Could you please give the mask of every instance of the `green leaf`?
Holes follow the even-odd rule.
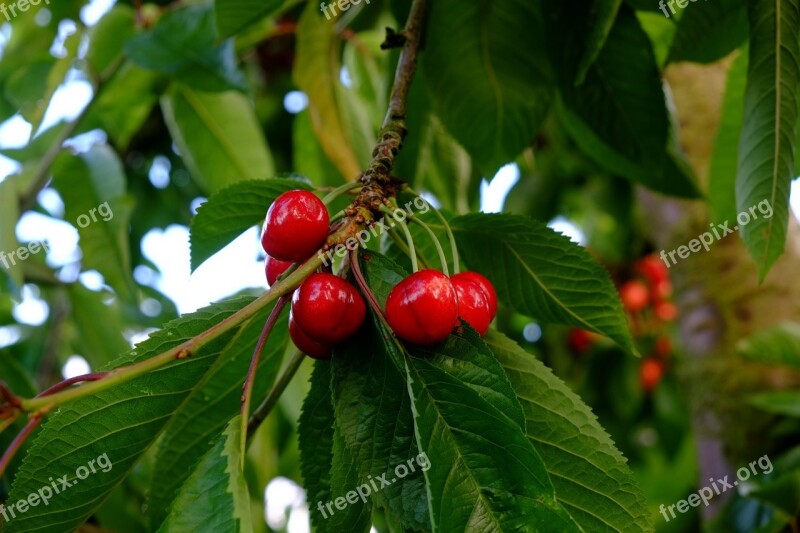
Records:
[[[77,155],[61,154],[53,167],[53,186],[63,198],[65,206],[65,218],[78,229],[83,257],[82,266],[84,270],[96,270],[102,274],[109,285],[125,300],[132,301],[134,292],[131,276],[129,234],[129,221],[133,203],[126,194],[126,176],[118,155],[108,145],[96,145],[87,152]]]
[[[526,416],[528,437],[541,455],[553,482],[557,499],[586,531],[610,531],[628,532],[653,531],[645,498],[625,460],[601,426],[589,407],[543,364],[512,341],[491,329],[485,341],[504,369],[521,402]]]
[[[65,477],[71,485],[49,502],[49,506],[37,506],[13,518],[5,527],[5,533],[34,531],[46,533],[72,530],[85,521],[102,503],[105,498],[128,474],[141,456],[155,440],[170,418],[222,352],[236,333],[234,329],[206,345],[190,358],[178,360],[162,368],[117,386],[65,405],[48,417],[26,456],[9,495],[9,501],[18,501],[50,484],[49,478],[57,479]],[[149,339],[115,362],[115,368],[145,360],[174,347],[200,334],[253,301],[249,298],[238,298],[199,311],[167,324],[164,330],[154,333]],[[99,470],[83,481],[76,479],[78,467],[87,465],[105,454],[112,467],[105,472]]]
[[[192,468],[209,448],[213,440],[222,432],[229,421],[240,412],[242,384],[247,373],[253,352],[266,320],[274,306],[269,306],[246,323],[206,374],[201,382],[194,386],[192,392],[173,417],[162,436],[155,459],[155,466],[149,496],[149,519],[152,526],[157,527],[166,517],[169,506],[192,471]],[[265,398],[278,374],[288,338],[287,331],[287,322],[284,317],[273,329],[261,360],[253,392],[253,404],[258,405]]]
[[[419,444],[430,459],[431,468],[426,472],[434,530],[444,533],[468,531],[581,531],[578,526],[556,500],[552,483],[540,457],[519,426],[462,381],[426,359],[413,357],[407,360],[409,390],[412,395]]]
[[[800,324],[794,323],[786,323],[761,331],[739,342],[737,348],[740,355],[757,362],[774,365],[781,365],[790,366],[800,370]]]
[[[334,20],[326,21],[322,16],[316,3],[309,3],[301,16],[296,32],[297,40],[296,56],[293,73],[293,79],[299,89],[307,94],[313,129],[326,154],[346,179],[355,179],[360,173],[361,165],[355,153],[346,126],[344,104],[338,96],[341,90],[340,73],[341,38],[335,29]]]
[[[333,464],[334,412],[331,393],[331,363],[324,361],[315,361],[310,383],[310,389],[304,401],[298,427],[299,445],[302,475],[309,505],[311,521],[317,531],[325,531],[326,522],[316,504],[320,503],[324,504],[332,500],[330,472]]]
[[[711,210],[716,221],[733,221],[736,216],[735,184],[738,158],[738,140],[741,133],[744,116],[744,106],[748,59],[747,51],[743,50],[730,66],[716,139],[710,164],[708,193]]]
[[[711,2],[705,1],[694,1],[681,11],[681,16],[677,23],[677,29],[666,61],[671,62],[688,61],[700,63],[711,63],[724,57],[737,48],[748,39],[747,1],[743,0],[716,0]]]
[[[562,67],[559,71],[560,89],[557,109],[563,125],[582,150],[604,169],[663,193],[683,197],[697,197],[698,191],[686,169],[680,165],[668,151],[669,121],[660,73],[653,52],[650,40],[631,10],[626,7],[622,8],[601,52],[586,74],[585,83],[575,86],[575,68],[583,54],[581,18],[574,15],[585,11],[580,2],[566,0],[559,5],[550,44],[552,60]]]
[[[319,511],[320,503],[325,511],[323,517],[326,521],[320,532],[338,533],[345,531],[356,533],[366,533],[371,530],[372,520],[372,506],[364,503],[359,499],[352,498],[347,501],[347,495],[357,494],[356,490],[360,483],[358,474],[359,466],[347,447],[338,425],[335,425],[333,443],[333,457],[331,465],[331,500],[327,502],[308,502]],[[345,509],[338,509],[337,503]]]
[[[436,111],[447,129],[465,148],[485,176],[493,176],[499,167],[514,160],[532,141],[549,109],[552,97],[551,77],[546,59],[542,53],[545,22],[537,4],[520,0],[507,0],[488,2],[462,2],[458,0],[440,0],[430,5],[423,70]]]
[[[269,207],[279,195],[290,190],[299,189],[309,190],[308,186],[298,179],[268,179],[242,182],[228,186],[212,196],[208,201],[201,205],[192,221],[190,234],[192,271],[198,268],[202,263],[227,245],[246,230],[263,221]]]
[[[589,69],[599,55],[606,41],[616,19],[618,13],[622,5],[622,0],[594,0],[589,17],[590,28],[586,40],[586,47],[578,68],[576,83],[581,84],[584,80]]]
[[[124,51],[125,42],[136,33],[136,12],[131,6],[123,4],[117,4],[107,13],[89,31],[89,47],[87,51],[86,59],[96,75],[102,76],[106,71]]]
[[[276,15],[299,3],[301,0],[215,0],[216,22],[219,35],[223,38],[230,37],[243,31],[263,18]]]
[[[471,214],[455,218],[451,222],[460,250],[467,265],[490,279],[496,287],[500,300],[519,312],[546,322],[571,325],[606,335],[630,352],[635,352],[625,316],[615,288],[608,274],[583,248],[539,222],[524,216]]]
[[[0,182],[0,251],[7,253],[18,249],[19,245],[15,232],[19,216],[19,196],[15,185],[16,181],[14,177],[10,177]],[[22,288],[24,281],[22,265],[12,265],[5,256],[3,258],[2,271],[18,289]]]
[[[103,301],[109,297],[107,293],[90,291],[80,284],[76,283],[67,285],[66,290],[69,296],[70,306],[69,316],[75,328],[74,337],[74,344],[78,351],[89,363],[92,368],[104,367],[120,354],[128,350],[130,346],[122,335],[123,327],[122,310],[118,299],[107,304]],[[102,317],[104,327],[98,327],[98,317]]]
[[[770,205],[774,214],[769,218],[756,218],[740,228],[742,238],[758,267],[760,280],[764,279],[776,259],[783,253],[789,217],[789,193],[795,167],[795,149],[798,106],[797,102],[800,48],[800,8],[798,0],[755,0],[748,3],[751,32],[750,54],[743,129],[739,147],[739,171],[736,178],[736,204],[740,213],[764,202]]]
[[[749,404],[769,413],[800,418],[800,391],[783,390],[781,391],[772,391],[754,394],[749,396],[748,401]]]
[[[251,102],[243,95],[236,92],[214,93],[203,93],[181,84],[175,84],[169,94],[162,99],[162,107],[168,127],[188,168],[202,189],[209,193],[215,192],[226,186],[239,181],[262,179],[275,174],[273,160]]]
[[[240,468],[241,415],[232,419],[222,434],[218,437],[182,487],[178,496],[165,523],[158,529],[159,533],[207,532],[212,533],[244,533],[253,531],[253,526],[251,522],[250,499],[245,478]]]
[[[200,4],[169,11],[161,17],[154,28],[129,39],[124,48],[127,57],[142,67],[173,76],[178,80],[198,91],[225,91],[231,89],[246,91],[247,85],[244,76],[238,69],[236,54],[231,39],[217,44],[213,7],[209,4]]]

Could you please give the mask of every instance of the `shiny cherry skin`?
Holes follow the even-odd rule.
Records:
[[[386,319],[398,337],[412,343],[422,345],[433,345],[445,340],[457,324],[458,318],[458,304],[456,292],[449,278],[439,271],[427,269],[412,274],[398,284],[389,294],[386,304]]]
[[[477,283],[470,277],[464,277],[459,274],[451,277],[450,280],[456,292],[458,305],[458,314],[460,318],[466,322],[483,337],[487,332],[492,319],[490,307],[483,287]]]
[[[328,235],[330,222],[328,211],[324,203],[312,192],[301,190],[293,190],[280,195],[268,210],[262,236],[262,245],[267,254],[282,261],[300,262],[307,259],[323,246]]]
[[[646,285],[642,281],[634,280],[625,283],[620,289],[620,298],[626,310],[632,313],[636,313],[642,311],[649,305],[650,293]]]
[[[497,313],[498,301],[497,295],[494,287],[490,280],[476,272],[462,272],[451,277],[451,282],[456,283],[456,280],[467,280],[479,285],[482,289],[489,307],[490,315],[490,322],[494,319]]]
[[[355,334],[363,324],[366,314],[365,302],[354,286],[343,279],[328,273],[315,273],[308,277],[293,294],[291,309],[296,323],[313,341],[330,346],[343,342]]]
[[[297,324],[290,312],[289,323],[289,333],[292,340],[296,347],[302,352],[314,359],[323,360],[327,360],[331,358],[332,354],[332,347],[318,343],[307,336]]]
[[[293,262],[288,262],[279,260],[267,255],[265,262],[265,272],[268,285],[271,287],[280,276],[293,265]]]
[[[642,387],[645,391],[650,392],[654,390],[662,380],[664,373],[664,366],[662,362],[656,359],[644,359],[640,368],[640,382]]]

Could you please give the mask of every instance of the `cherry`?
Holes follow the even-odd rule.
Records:
[[[624,308],[633,313],[639,312],[645,309],[649,302],[649,291],[646,285],[642,281],[634,280],[625,283],[620,290],[620,295]]]
[[[648,392],[653,391],[660,382],[664,373],[664,366],[659,360],[650,358],[643,361],[640,370],[640,382],[644,390]]]
[[[330,221],[326,206],[318,197],[309,191],[293,190],[279,196],[268,210],[262,236],[262,245],[267,254],[279,260],[295,262],[305,261],[324,244],[328,234]]]
[[[663,283],[669,282],[669,276],[668,269],[664,262],[655,255],[652,255],[641,258],[637,263],[635,268],[649,281],[652,286],[657,287]]]
[[[657,338],[654,345],[654,354],[659,357],[663,358],[667,358],[670,354],[672,350],[672,347],[670,339],[662,336]]]
[[[439,271],[427,269],[412,274],[399,283],[389,294],[386,304],[386,317],[389,324],[399,338],[415,344],[430,345],[443,341],[450,335],[458,320],[458,304],[456,292],[449,278]]]
[[[595,338],[593,333],[583,329],[575,328],[571,328],[568,333],[568,343],[571,350],[577,354],[583,354],[589,351],[595,343]]]
[[[669,322],[673,321],[677,318],[678,314],[678,309],[673,303],[669,302],[659,302],[654,309],[655,316],[661,321],[665,322]]]
[[[451,284],[456,291],[459,317],[465,321],[483,337],[487,332],[492,319],[490,307],[483,287],[469,276],[464,277],[461,273],[450,277]]]
[[[268,284],[271,287],[280,276],[293,265],[293,262],[282,261],[271,256],[267,255],[265,262],[265,272]]]
[[[490,322],[494,319],[497,313],[498,301],[497,295],[493,284],[484,276],[476,272],[465,272],[451,276],[451,282],[455,283],[456,280],[468,280],[478,285],[482,288],[488,304],[490,313]]]
[[[291,312],[290,311],[289,324],[289,333],[292,340],[296,347],[302,352],[312,358],[322,360],[326,360],[331,358],[331,347],[316,342],[307,336],[297,324]]]
[[[366,306],[362,297],[350,283],[336,276],[326,273],[315,273],[308,277],[293,294],[291,309],[297,324],[312,340],[324,345],[335,345],[349,338],[359,330],[366,316]]]

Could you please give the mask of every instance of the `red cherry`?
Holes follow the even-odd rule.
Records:
[[[324,244],[328,234],[330,221],[326,206],[317,196],[307,190],[293,190],[280,195],[268,210],[262,236],[262,244],[267,254],[279,260],[296,262],[305,261]]]
[[[640,369],[640,383],[645,391],[649,392],[655,389],[662,379],[664,372],[664,366],[658,359],[647,359],[642,362]]]
[[[409,342],[422,345],[431,345],[445,340],[456,326],[458,318],[458,306],[456,292],[449,278],[439,271],[427,269],[412,274],[398,284],[391,292],[386,303],[386,319],[398,337]]]
[[[649,291],[646,285],[640,281],[636,280],[627,282],[620,288],[620,295],[623,305],[629,312],[634,313],[639,312],[645,309],[649,302]]]
[[[482,288],[488,304],[490,313],[490,322],[494,319],[497,313],[498,301],[497,295],[494,287],[490,280],[476,272],[465,272],[451,276],[451,280],[453,283],[457,279],[468,280],[479,285]]]
[[[293,262],[288,262],[279,260],[267,255],[265,262],[265,272],[267,280],[269,286],[272,286],[281,275],[293,265]]]
[[[487,332],[492,319],[491,311],[483,287],[474,281],[469,277],[464,277],[460,275],[455,275],[450,278],[451,283],[456,292],[458,307],[458,316],[465,321],[483,337]]]
[[[334,345],[345,341],[358,331],[366,317],[366,306],[362,297],[352,285],[343,279],[328,273],[315,273],[305,280],[295,292],[292,299],[292,312],[298,325],[312,340],[325,345]]]
[[[667,358],[670,354],[672,350],[671,342],[668,337],[658,337],[655,342],[654,347],[654,353],[655,355],[663,358]]]
[[[673,303],[669,302],[659,302],[655,307],[654,312],[656,317],[660,320],[664,322],[669,322],[673,321],[677,318],[678,314],[678,309]]]
[[[595,339],[591,332],[577,328],[571,328],[568,333],[568,343],[571,350],[572,351],[577,354],[583,354],[589,351],[595,343]]]
[[[292,340],[296,347],[302,352],[312,358],[322,360],[326,360],[331,358],[331,347],[316,342],[307,336],[296,323],[290,311],[289,324],[289,333]]]
[[[649,282],[652,286],[656,287],[665,282],[669,283],[669,276],[668,269],[664,262],[655,255],[651,255],[643,258],[638,261],[636,268]]]

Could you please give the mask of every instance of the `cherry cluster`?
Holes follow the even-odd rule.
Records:
[[[431,345],[444,341],[459,324],[460,317],[481,335],[485,335],[497,312],[497,297],[494,287],[488,279],[475,272],[457,273],[451,276],[437,270],[427,268],[413,273],[394,287],[386,302],[385,319],[398,338],[413,344]],[[309,276],[292,295],[289,329],[291,338],[299,350],[316,359],[329,359],[334,346],[352,337],[360,328],[366,317],[366,303],[358,290],[346,280],[329,272],[316,272]],[[265,272],[268,283],[272,285],[294,265],[302,263],[323,247],[329,235],[331,220],[324,202],[311,191],[293,190],[280,195],[268,209],[261,242],[266,253]]]

